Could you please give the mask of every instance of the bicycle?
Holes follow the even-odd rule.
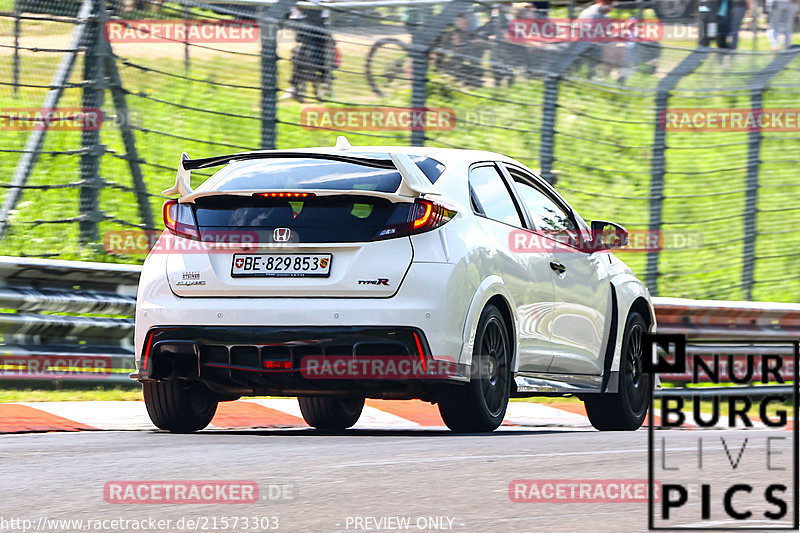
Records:
[[[474,13],[466,13],[455,20],[455,26],[442,33],[435,41],[426,59],[436,70],[450,74],[456,83],[460,83],[467,87],[479,87],[484,85],[485,69],[483,65],[484,57],[488,50],[490,69],[496,86],[513,83],[514,77],[513,65],[516,54],[510,43],[504,42],[507,23],[502,11],[490,12],[486,24],[469,29],[469,18]],[[366,75],[369,86],[377,96],[382,97],[397,90],[410,88],[410,83],[413,77],[413,45],[396,38],[390,37],[377,40],[371,47],[366,58]]]

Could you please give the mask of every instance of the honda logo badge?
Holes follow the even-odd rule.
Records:
[[[290,228],[276,228],[273,233],[273,238],[275,242],[285,242],[289,241],[291,234]]]

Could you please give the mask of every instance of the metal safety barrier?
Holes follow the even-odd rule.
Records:
[[[4,257],[0,257],[0,380],[62,380],[124,382],[128,380],[127,374],[133,371],[133,318],[140,267],[133,265]],[[747,354],[775,354],[789,359],[793,353],[791,345],[776,345],[775,341],[785,340],[789,343],[800,339],[800,305],[795,304],[654,298],[659,333],[685,334],[688,340],[687,355],[711,356],[720,354],[730,357],[731,365],[743,361]],[[666,376],[677,384],[688,382],[691,374]],[[792,378],[795,370],[787,366],[787,377]],[[712,345],[701,343],[708,340],[717,341]],[[731,340],[729,344],[718,341]]]
[[[0,257],[0,373],[1,380],[54,380],[128,382],[128,374],[133,371],[133,317],[140,267],[132,265]]]
[[[687,340],[686,351],[688,365],[684,373],[660,375],[661,380],[676,386],[657,390],[656,397],[682,396],[692,395],[707,398],[741,395],[759,396],[774,395],[791,396],[794,388],[791,384],[796,377],[797,369],[794,365],[795,349],[794,343],[800,341],[800,305],[795,304],[760,302],[741,302],[706,300],[694,300],[662,297],[653,299],[658,323],[658,333],[686,335]],[[682,386],[694,381],[709,381],[709,376],[703,371],[694,372],[694,361],[701,360],[710,368],[714,368],[714,358],[720,360],[720,378],[729,381],[731,376],[740,377],[752,371],[754,380],[761,379],[757,363],[750,369],[747,357],[761,357],[766,355],[780,357],[783,362],[780,375],[786,382],[782,385],[692,387],[691,391]]]

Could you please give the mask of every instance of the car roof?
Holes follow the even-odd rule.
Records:
[[[414,157],[431,157],[447,165],[454,162],[495,160],[513,162],[513,158],[489,151],[455,148],[400,146],[354,146],[344,151],[333,147],[319,147],[287,150],[291,151],[305,151],[319,153],[326,153],[359,157],[388,158],[388,153],[402,153]]]

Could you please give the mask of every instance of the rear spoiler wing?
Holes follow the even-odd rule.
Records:
[[[208,168],[223,165],[233,161],[257,159],[284,158],[300,158],[347,162],[375,168],[397,169],[401,176],[401,182],[396,192],[388,194],[411,198],[415,198],[428,194],[440,194],[420,169],[407,154],[395,153],[389,153],[389,159],[384,159],[337,154],[313,152],[291,151],[279,151],[275,150],[248,152],[191,160],[186,152],[182,153],[179,161],[175,184],[170,188],[165,190],[161,193],[168,196],[178,196],[180,201],[188,201],[195,196],[190,182],[191,170]],[[351,192],[369,193],[369,191],[357,190]],[[381,196],[387,195],[383,192]],[[344,191],[335,191],[339,193]]]

